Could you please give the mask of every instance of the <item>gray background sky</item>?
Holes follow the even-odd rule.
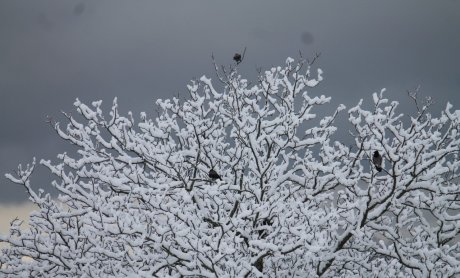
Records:
[[[204,74],[214,78],[210,57],[212,52],[220,64],[230,64],[233,53],[247,47],[245,62],[240,65],[242,73],[254,78],[258,67],[266,68],[283,64],[287,56],[297,58],[300,49],[305,57],[312,56],[317,52],[323,53],[316,65],[324,70],[325,81],[314,92],[333,96],[332,109],[342,102],[349,108],[363,98],[371,102],[371,94],[385,87],[389,98],[398,100],[404,105],[410,105],[405,91],[421,85],[421,94],[433,96],[440,108],[449,100],[456,109],[460,109],[460,1],[444,0],[389,0],[383,1],[361,0],[282,1],[266,0],[200,1],[152,1],[102,0],[98,1],[38,0],[0,0],[0,183],[1,189],[0,204],[12,204],[27,200],[24,189],[11,184],[2,174],[14,170],[18,164],[30,162],[33,157],[51,159],[68,148],[45,122],[47,115],[61,120],[60,111],[75,112],[72,105],[76,97],[86,102],[103,99],[108,109],[113,98],[117,96],[122,111],[131,110],[137,116],[141,111],[152,112],[154,100],[185,92],[185,87],[189,80]],[[48,188],[50,178],[42,166],[32,178],[34,187]]]

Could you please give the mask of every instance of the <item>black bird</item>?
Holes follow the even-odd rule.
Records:
[[[248,248],[249,246],[249,242],[248,238],[244,236],[238,231],[237,230],[235,235],[243,239],[245,243],[247,246]]]
[[[212,180],[216,180],[217,179],[222,180],[222,179],[218,173],[213,169],[211,169],[208,174],[208,175]]]
[[[259,234],[259,238],[263,238],[262,239],[267,237],[268,235],[268,231],[265,229],[259,229],[258,234]],[[261,223],[262,226],[272,226],[273,224],[272,220],[271,220],[267,218],[265,218]]]
[[[372,161],[375,166],[377,171],[380,172],[382,171],[382,164],[383,160],[381,155],[380,155],[378,151],[375,151],[373,155]]]
[[[242,59],[242,58],[241,54],[237,53],[235,53],[234,57],[233,55],[233,60],[236,61],[237,64],[241,63]]]

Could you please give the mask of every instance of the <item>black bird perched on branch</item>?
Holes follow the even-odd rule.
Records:
[[[208,175],[212,180],[216,180],[217,179],[222,180],[222,179],[218,173],[213,169],[211,169],[208,174]]]
[[[372,161],[375,166],[377,171],[380,172],[382,171],[382,164],[383,160],[382,157],[378,151],[375,151],[373,155]]]
[[[265,238],[268,236],[268,231],[265,229],[260,229],[258,232],[260,238],[264,239]],[[261,226],[271,226],[273,225],[273,221],[270,219],[266,218],[261,222]]]
[[[237,53],[235,53],[234,57],[233,55],[233,60],[236,61],[237,64],[241,63],[242,59],[242,58],[241,54]]]

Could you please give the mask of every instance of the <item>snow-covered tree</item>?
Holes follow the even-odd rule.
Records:
[[[386,100],[382,93],[373,95],[373,104],[366,108],[362,101],[348,111],[349,126],[343,126],[339,142],[334,121],[347,115],[342,104],[335,110],[325,107],[331,98],[314,93],[322,79],[321,69],[312,74],[311,63],[287,59],[286,65],[261,72],[256,82],[250,83],[239,75],[236,67],[217,69],[217,83],[206,77],[190,82],[187,97],[158,100],[158,116],[150,120],[144,112],[137,120],[131,114],[120,116],[116,99],[108,115],[101,110],[101,100],[88,105],[76,100],[75,105],[79,114],[76,118],[67,113],[67,127],[51,123],[58,135],[77,147],[77,152],[59,154],[57,162],[40,160],[57,177],[53,185],[60,193],[56,199],[32,186],[29,178],[36,164],[18,169],[16,175],[6,175],[11,181],[23,185],[38,208],[30,217],[30,228],[21,228],[19,219],[12,222],[9,234],[0,236],[0,241],[9,244],[0,255],[0,273],[10,277],[320,277],[458,277],[460,273],[460,187],[459,182],[460,110],[453,111],[450,104],[437,116],[432,116],[427,106],[415,105],[418,109],[413,115],[398,114],[398,102]],[[377,171],[372,161],[375,150],[382,156],[382,172]],[[333,110],[330,116],[319,119],[315,113]],[[222,179],[208,177],[212,168]]]

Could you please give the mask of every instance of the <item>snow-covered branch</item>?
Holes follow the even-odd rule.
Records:
[[[40,160],[57,179],[52,185],[60,192],[55,200],[29,184],[34,165],[19,169],[16,175],[6,175],[10,180],[24,186],[39,209],[31,215],[29,229],[20,229],[20,221],[12,221],[10,234],[0,236],[0,241],[10,244],[0,255],[0,273],[15,277],[75,276],[80,277],[180,277],[185,276],[218,277],[364,277],[381,274],[397,277],[446,277],[460,275],[460,244],[459,128],[460,112],[448,104],[440,116],[432,116],[429,106],[419,107],[415,115],[398,114],[398,103],[384,98],[384,92],[375,93],[369,110],[362,100],[348,111],[349,128],[355,146],[347,146],[337,140],[335,119],[346,115],[342,104],[329,116],[318,118],[317,114],[331,99],[314,92],[323,79],[321,69],[314,71],[307,61],[296,62],[289,58],[283,67],[276,67],[261,73],[256,83],[252,85],[238,74],[237,68],[218,70],[218,84],[206,76],[192,82],[187,88],[187,98],[157,99],[158,116],[151,120],[142,112],[137,123],[132,114],[120,115],[116,98],[107,116],[103,111],[101,100],[88,105],[76,100],[77,117],[64,112],[67,126],[51,123],[58,136],[75,146],[79,151],[58,154],[58,161]]]

